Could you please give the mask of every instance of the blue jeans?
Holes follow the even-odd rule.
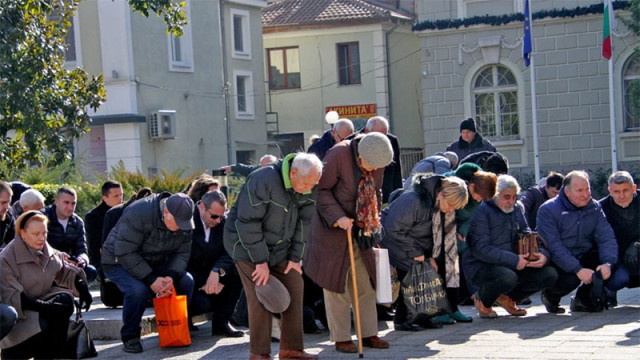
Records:
[[[621,263],[616,266],[607,282],[605,283],[605,287],[610,298],[614,297],[617,291],[629,285],[630,278],[630,274],[628,269],[624,266],[625,265]]]
[[[14,308],[8,305],[4,304],[0,304],[0,340],[6,336],[11,330],[15,324],[17,320],[18,315]]]
[[[123,342],[133,338],[139,338],[141,334],[141,330],[140,323],[148,302],[150,288],[141,281],[134,277],[126,270],[121,266],[104,268],[107,277],[117,285],[124,295],[123,309],[122,311],[123,325],[121,329],[121,336]],[[183,295],[187,295],[187,302],[189,303],[192,295],[194,284],[192,276],[186,271],[183,276],[174,284],[177,294]]]

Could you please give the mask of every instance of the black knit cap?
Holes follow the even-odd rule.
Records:
[[[473,132],[477,132],[475,122],[473,118],[468,118],[466,119],[461,121],[460,126],[460,132],[463,130],[469,130]]]

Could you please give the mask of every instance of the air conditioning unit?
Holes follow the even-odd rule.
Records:
[[[148,122],[149,134],[149,139],[172,139],[176,138],[176,110],[159,110],[149,114],[147,118]]]

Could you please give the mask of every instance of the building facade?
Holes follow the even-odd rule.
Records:
[[[480,133],[509,158],[512,174],[533,175],[534,157],[530,68],[526,66],[522,54],[524,0],[460,0],[451,2],[439,1],[417,2],[418,21],[413,28],[420,40],[422,70],[425,74],[422,84],[424,140],[427,154],[443,151],[448,144],[458,139],[460,121],[467,117],[475,117]],[[611,169],[611,139],[609,105],[609,73],[607,60],[602,57],[603,19],[602,2],[598,0],[531,0],[533,52],[536,76],[536,95],[540,163],[543,176],[550,170],[589,169]],[[637,172],[640,158],[640,112],[637,99],[640,93],[640,56],[633,50],[640,45],[640,38],[618,21],[613,33],[614,98],[618,168]],[[629,12],[619,8],[615,11],[617,16],[628,16]],[[615,1],[613,7],[628,6],[627,2]]]
[[[190,171],[215,168],[231,162],[256,160],[267,151],[263,64],[260,12],[266,0],[186,1],[185,9],[189,22],[182,37],[168,35],[163,21],[153,15],[147,18],[131,11],[126,0],[100,1],[81,1],[74,24],[76,59],[67,59],[69,66],[82,66],[93,74],[103,73],[108,99],[92,117],[91,130],[76,143],[76,154],[98,172],[106,172],[121,161],[127,170],[139,170],[144,174],[154,174],[160,169],[186,169]]]
[[[417,149],[421,152],[424,145],[422,134],[420,62],[418,37],[411,32],[413,2],[349,0],[285,0],[272,3],[262,11],[267,107],[270,117],[270,132],[282,147],[307,149],[312,134],[320,135],[330,127],[324,120],[326,111],[335,110],[343,117],[352,119],[357,128],[362,128],[368,118],[377,114],[390,119],[391,132],[398,136],[402,149]]]

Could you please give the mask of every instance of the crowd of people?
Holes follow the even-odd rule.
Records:
[[[390,312],[376,303],[376,267],[373,247],[388,248],[392,277],[401,281],[416,263],[426,263],[440,275],[450,307],[447,313],[411,319],[401,291],[391,306],[395,331],[416,331],[474,320],[457,308],[466,300],[474,303],[480,318],[497,318],[496,305],[514,316],[525,316],[528,299],[538,291],[548,313],[562,314],[561,299],[580,286],[591,286],[595,275],[603,279],[607,307],[617,307],[617,290],[640,284],[640,196],[632,175],[620,170],[608,177],[608,196],[599,201],[592,199],[588,173],[577,169],[564,175],[551,171],[543,184],[522,191],[516,179],[508,174],[508,160],[478,133],[473,118],[460,122],[460,138],[442,151],[420,160],[404,182],[400,172],[398,139],[390,134],[387,120],[377,115],[358,133],[349,119],[339,119],[304,153],[290,154],[281,159],[265,154],[258,166],[230,165],[218,169],[247,176],[231,210],[216,178],[203,173],[183,192],[173,194],[142,189],[124,204],[122,185],[112,179],[102,185],[102,201],[82,218],[75,213],[76,191],[63,185],[49,207],[41,193],[20,182],[0,182],[0,358],[54,358],[60,356],[76,297],[80,307],[88,310],[92,302],[89,285],[99,280],[101,295],[113,307],[122,306],[121,338],[124,352],[143,352],[140,323],[150,298],[178,294],[187,295],[190,332],[200,329],[190,321],[192,316],[212,312],[212,336],[241,337],[246,333],[233,327],[239,313],[247,315],[250,338],[250,359],[270,359],[274,327],[279,327],[280,359],[314,359],[318,356],[304,351],[303,332],[318,332],[316,319],[327,327],[336,351],[354,353],[358,350],[352,338],[351,310],[359,303],[362,346],[384,350],[391,345],[378,335],[378,318]],[[584,300],[573,298],[570,311],[592,311]],[[525,237],[536,244],[523,253],[518,247]],[[353,249],[349,249],[347,238],[354,238]]]

